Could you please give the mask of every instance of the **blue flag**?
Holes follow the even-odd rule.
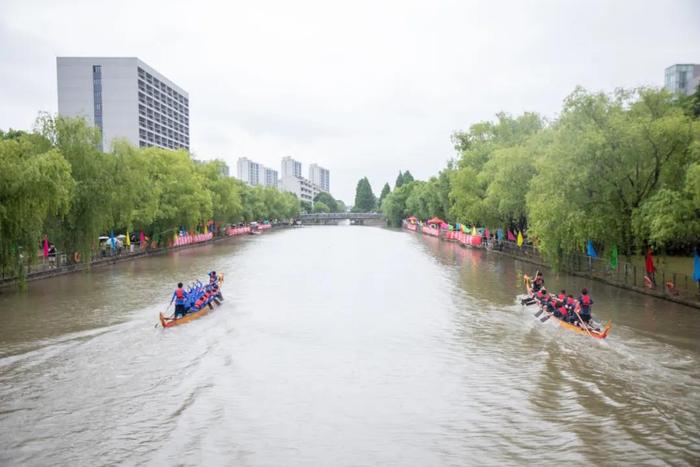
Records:
[[[694,251],[694,263],[693,276],[692,274],[693,281],[700,281],[700,257],[698,254],[698,252],[696,248]]]
[[[589,240],[588,239],[586,248],[587,250],[587,255],[591,257],[596,258],[597,256],[597,254],[595,250],[591,240]]]
[[[496,233],[497,237],[499,241],[503,240],[504,236],[504,234],[503,229],[499,228]]]
[[[116,242],[113,231],[114,230],[110,231],[110,236],[111,248],[112,250],[116,249]]]

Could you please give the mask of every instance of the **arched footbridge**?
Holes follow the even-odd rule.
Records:
[[[339,213],[323,213],[301,214],[298,219],[304,224],[336,224],[342,221],[349,220],[351,224],[364,225],[386,225],[386,220],[383,214],[373,212],[365,213],[341,212]]]

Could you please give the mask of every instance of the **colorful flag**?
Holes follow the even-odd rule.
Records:
[[[113,230],[111,231],[110,232],[110,236],[111,248],[112,250],[116,249],[116,240],[114,236]]]
[[[524,239],[521,231],[518,232],[517,240],[517,244],[520,248],[523,245],[524,241]]]
[[[48,258],[49,248],[48,240],[46,235],[44,236],[43,249],[43,256],[45,259]]]
[[[617,269],[618,267],[618,250],[616,245],[615,244],[612,248],[611,252],[610,261],[610,265],[612,269]]]
[[[504,233],[502,228],[498,228],[496,233],[498,240],[501,241],[504,239]]]
[[[488,238],[490,237],[490,233],[488,228],[485,228],[484,235],[484,236]]]
[[[509,229],[507,232],[507,240],[510,241],[516,241],[516,237]]]
[[[694,251],[694,265],[693,276],[692,274],[693,281],[700,281],[700,257],[698,254],[698,252],[696,248]]]
[[[473,226],[472,229],[471,234],[472,236],[476,236],[477,235],[477,231],[475,226]]]
[[[139,238],[140,246],[143,247],[145,246],[145,235],[143,231],[141,229]]]
[[[125,244],[126,246],[130,246],[131,244],[130,240],[130,236],[128,230],[126,232]]]
[[[587,255],[591,257],[596,258],[597,256],[597,254],[595,250],[591,240],[588,240],[587,243],[586,247],[587,251]]]

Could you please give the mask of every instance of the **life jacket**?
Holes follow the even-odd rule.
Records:
[[[560,293],[557,298],[561,301],[564,302],[566,298],[565,294],[561,293]]]
[[[536,296],[538,299],[542,299],[543,297],[542,291],[540,290],[538,290]]]
[[[562,315],[562,316],[566,317],[568,314],[568,309],[566,306],[562,305],[562,306],[558,308],[558,309]]]
[[[575,299],[572,297],[567,297],[566,301],[567,305],[574,305],[575,303]]]
[[[185,291],[181,288],[177,288],[175,291],[176,301],[176,305],[183,305],[185,302]]]
[[[579,301],[581,309],[581,313],[583,314],[590,315],[590,306],[592,305],[592,301],[589,295],[586,294],[579,297]]]

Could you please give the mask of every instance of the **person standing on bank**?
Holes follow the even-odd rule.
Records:
[[[177,288],[174,292],[170,304],[172,304],[175,300],[175,309],[174,318],[177,319],[180,317],[184,316],[186,312],[185,308],[186,296],[187,295],[183,287],[183,283],[178,283]]]

